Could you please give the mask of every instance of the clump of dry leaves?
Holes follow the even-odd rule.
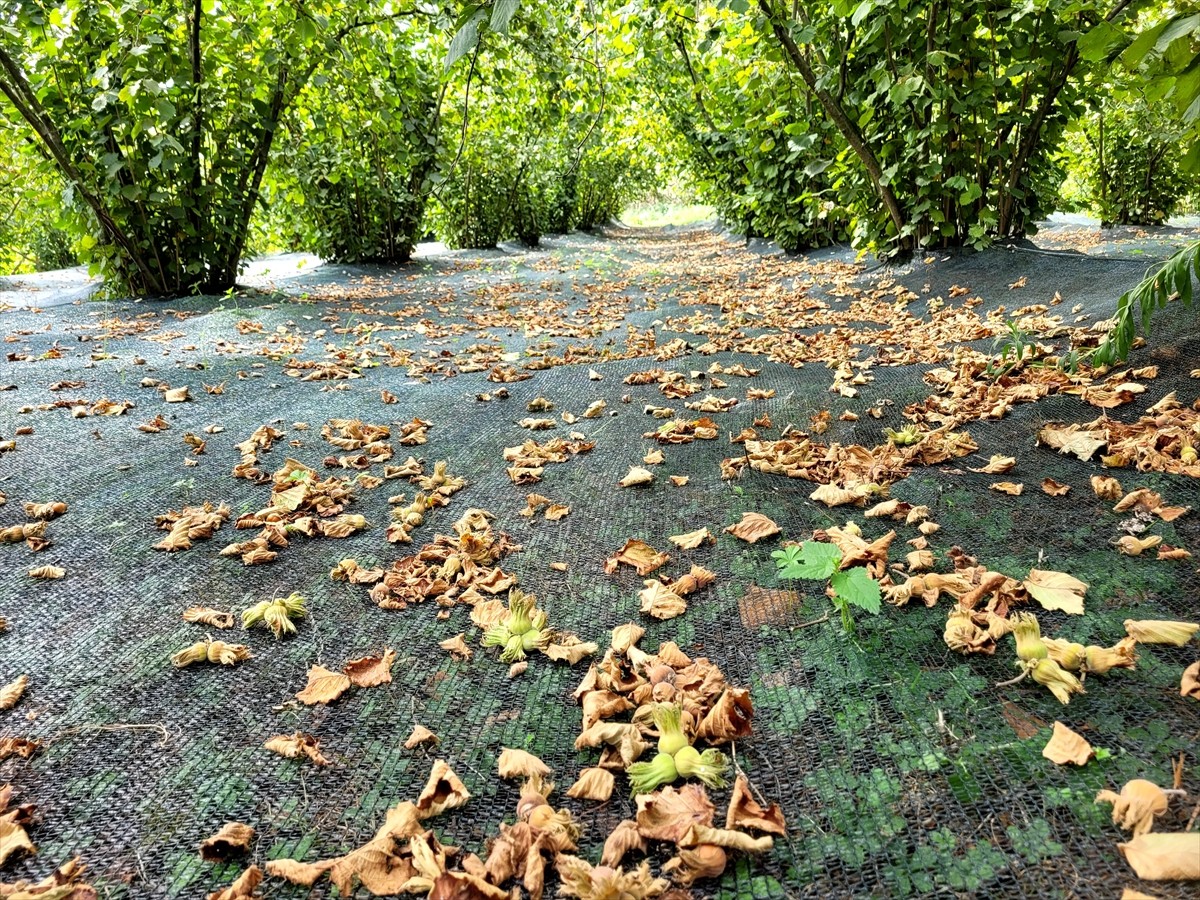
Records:
[[[348,481],[334,477],[321,480],[316,471],[290,457],[271,477],[272,488],[268,506],[259,511],[239,516],[235,523],[237,530],[261,529],[257,536],[249,540],[230,544],[219,555],[238,557],[246,566],[268,563],[276,559],[279,551],[298,536],[343,538],[369,527],[365,517],[342,512],[353,499],[353,487]]]

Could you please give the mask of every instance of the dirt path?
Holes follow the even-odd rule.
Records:
[[[589,670],[536,653],[513,679],[472,620],[471,600],[505,597],[414,560],[393,569],[478,508],[491,514],[490,539],[523,547],[502,558],[481,557],[478,585],[493,568],[536,597],[555,628],[599,645],[595,661],[610,675],[612,628],[635,621],[642,651],[672,640],[689,658],[710,660],[755,708],[750,734],[721,745],[765,799],[781,804],[788,832],[755,858],[732,853],[726,874],[694,885],[695,896],[760,897],[929,895],[940,888],[963,896],[1107,895],[1115,884],[1138,886],[1115,844],[1125,837],[1092,802],[1096,790],[1144,777],[1170,787],[1173,758],[1185,754],[1184,788],[1200,792],[1200,704],[1179,696],[1180,672],[1197,658],[1196,644],[1138,647],[1138,667],[1088,679],[1067,707],[1031,681],[995,690],[1015,672],[1013,641],[979,634],[973,654],[942,640],[953,598],[859,614],[852,636],[831,612],[823,581],[780,582],[770,551],[856,521],[867,543],[897,533],[874,573],[894,588],[907,584],[923,541],[937,573],[977,580],[985,570],[1015,580],[982,603],[998,616],[1029,603],[1045,633],[1107,648],[1124,637],[1126,619],[1196,619],[1196,561],[1120,556],[1112,544],[1121,534],[1159,535],[1167,547],[1200,550],[1194,511],[1169,521],[1146,508],[1113,512],[1091,476],[1116,476],[1124,488],[1161,492],[1162,508],[1200,505],[1200,492],[1178,445],[1104,469],[1120,441],[1141,448],[1197,401],[1194,312],[1171,310],[1118,379],[1030,364],[997,380],[983,358],[1001,335],[1064,349],[1071,330],[1091,328],[1144,272],[1144,242],[1097,258],[1034,249],[927,258],[899,270],[869,269],[842,250],[801,258],[757,254],[709,230],[570,235],[535,251],[436,255],[401,269],[319,269],[289,281],[287,296],[95,303],[0,311],[7,361],[0,363],[0,527],[26,523],[25,502],[64,501],[69,507],[29,546],[0,544],[0,686],[28,674],[29,686],[0,732],[42,743],[32,758],[0,761],[17,803],[36,803],[40,818],[28,828],[41,853],[13,857],[3,878],[41,877],[77,852],[103,897],[196,897],[229,883],[249,861],[321,860],[355,849],[385,824],[385,811],[415,798],[442,758],[464,782],[471,799],[428,822],[442,841],[482,856],[500,821],[513,822],[520,787],[496,777],[496,757],[504,746],[528,750],[547,762],[559,787],[553,798],[584,826],[579,855],[596,862],[604,839],[621,821],[637,814],[618,769],[612,799],[602,804],[562,796],[583,769],[601,760],[600,750],[575,748],[582,712],[572,695]],[[293,636],[277,641],[266,629],[222,631],[182,621],[192,605],[236,613],[260,601],[299,592],[309,608]],[[396,650],[390,682],[309,706],[295,698],[313,664],[337,671],[347,660]],[[388,541],[390,513],[443,483],[415,484],[389,470],[413,456],[467,481],[444,505],[425,509],[409,543]],[[230,520],[188,549],[156,551],[155,518],[186,506],[229,506]],[[1102,415],[1129,428],[1085,460],[1037,444],[1046,425],[1091,422]],[[1033,569],[1067,573],[1087,583],[1082,616],[1041,609],[1021,586]],[[663,621],[640,612],[646,578],[677,585],[695,564],[716,575],[686,598],[687,611]],[[217,864],[201,862],[197,844],[223,824],[237,819],[257,829],[248,858]],[[1041,752],[1056,718],[1083,734],[1104,756],[1082,768],[1055,766]],[[174,668],[170,656],[207,636],[246,645],[254,657],[237,665]],[[299,511],[272,503],[271,476],[291,457],[313,471]],[[329,766],[282,758],[262,748],[270,737],[302,731],[318,739]],[[644,575],[605,561],[638,538],[673,558]],[[752,545],[723,531],[750,512],[769,516],[781,532]],[[357,584],[329,577],[344,558],[394,575]],[[534,491],[570,512],[556,521],[521,514]],[[562,460],[539,465],[525,442],[563,440]],[[387,438],[323,427],[334,419],[389,426]],[[1158,408],[1169,419],[1138,431],[1143,414],[1174,390],[1180,409]],[[437,732],[436,748],[403,749],[415,723]],[[1182,830],[1195,801],[1173,803],[1160,830]],[[887,495],[904,503],[898,520],[863,515]],[[688,551],[667,538],[705,528],[716,538]],[[309,889],[268,878],[271,897],[310,896]],[[474,655],[456,659],[438,644],[461,633]],[[849,495],[834,508],[810,496],[825,483]],[[914,426],[920,441],[894,447],[884,432]],[[729,790],[711,790],[718,825],[723,824]],[[620,487],[630,468],[645,468],[654,480]],[[1014,458],[1005,473],[978,471],[994,456]],[[27,575],[33,567],[58,566],[61,580]],[[1173,887],[1139,885],[1157,896],[1185,896]],[[671,848],[653,843],[655,873]],[[223,557],[232,542],[263,542]],[[990,486],[1023,485],[1017,497]]]

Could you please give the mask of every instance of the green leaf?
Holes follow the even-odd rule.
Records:
[[[858,567],[836,573],[831,576],[830,581],[834,591],[840,598],[873,614],[878,614],[881,606],[881,592],[879,584],[869,576],[865,569]]]
[[[1169,20],[1163,22],[1158,25],[1143,32],[1124,50],[1121,56],[1121,62],[1130,69],[1137,69],[1145,55],[1154,47],[1160,35],[1169,23]]]
[[[836,545],[812,541],[802,542],[797,552],[794,548],[787,548],[791,553],[776,550],[772,555],[776,559],[779,577],[791,579],[811,579],[820,580],[831,577],[841,560],[841,553]]]
[[[1102,21],[1077,40],[1078,51],[1085,60],[1096,61],[1107,59],[1113,51],[1124,45],[1128,39],[1124,31],[1108,22]]]
[[[519,5],[519,0],[495,0],[488,28],[494,32],[503,34],[507,32],[510,23]]]
[[[875,4],[872,0],[863,0],[854,11],[851,20],[851,24],[856,27],[873,11]]]
[[[447,71],[461,58],[475,49],[479,41],[479,32],[477,19],[472,18],[465,23],[454,36],[447,50],[444,66]]]

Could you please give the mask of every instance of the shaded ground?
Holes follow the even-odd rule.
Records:
[[[1101,258],[1028,249],[920,260],[901,270],[863,271],[841,250],[795,259],[755,254],[708,230],[561,237],[539,251],[431,256],[403,269],[317,270],[288,282],[289,296],[94,303],[0,313],[8,357],[1,369],[0,435],[17,449],[0,455],[0,526],[23,522],[22,501],[65,500],[70,512],[48,525],[49,549],[0,546],[1,684],[28,673],[31,688],[0,729],[47,743],[33,759],[0,761],[0,779],[39,807],[38,856],[8,864],[4,878],[38,876],[79,852],[105,897],[198,896],[232,880],[242,866],[202,864],[194,848],[228,819],[257,826],[253,860],[329,858],[368,840],[395,802],[417,796],[435,757],[448,760],[474,795],[467,806],[430,822],[444,841],[476,852],[512,813],[518,790],[493,776],[500,747],[522,747],[543,757],[564,789],[596,754],[572,749],[581,716],[570,695],[587,670],[537,659],[514,681],[491,651],[454,661],[437,643],[460,632],[479,645],[466,608],[378,609],[364,587],[329,580],[341,558],[387,566],[444,532],[468,507],[486,508],[524,550],[503,563],[563,626],[607,647],[609,628],[631,620],[646,626],[645,649],[668,639],[719,664],[730,682],[750,688],[755,707],[753,737],[736,743],[735,758],[764,796],[782,804],[790,832],[763,858],[739,858],[718,882],[700,882],[696,897],[1113,896],[1120,884],[1182,898],[1180,887],[1138,884],[1114,846],[1122,837],[1092,795],[1140,776],[1170,786],[1172,760],[1184,753],[1183,787],[1197,793],[1200,704],[1179,698],[1179,672],[1197,658],[1196,647],[1142,647],[1137,669],[1094,678],[1066,708],[1038,686],[991,687],[1013,673],[1010,639],[992,656],[954,654],[941,640],[948,605],[887,607],[848,637],[834,620],[800,628],[830,610],[820,585],[803,581],[795,598],[755,595],[750,587],[778,588],[769,540],[749,546],[720,531],[750,510],[771,516],[790,540],[856,517],[869,539],[898,528],[892,562],[902,562],[917,529],[808,500],[815,484],[749,470],[723,481],[720,462],[743,452],[728,439],[768,412],[767,439],[831,413],[822,441],[875,446],[932,392],[921,376],[951,360],[958,344],[987,349],[1013,319],[1034,335],[1111,316],[1116,295],[1139,280],[1149,260],[1117,243]],[[1124,635],[1123,619],[1196,618],[1196,562],[1121,557],[1111,546],[1122,518],[1091,493],[1089,476],[1116,473],[1126,488],[1153,486],[1175,505],[1200,506],[1194,478],[1104,468],[1034,445],[1046,421],[1089,422],[1102,411],[1059,393],[993,421],[967,421],[978,454],[913,471],[890,495],[931,509],[939,572],[953,546],[1018,579],[1035,566],[1068,572],[1089,583],[1085,617],[1039,612],[1044,632],[1108,646]],[[373,526],[346,539],[297,539],[270,565],[247,567],[217,551],[252,534],[226,527],[185,553],[157,553],[154,515],[204,501],[229,503],[235,517],[264,507],[270,487],[232,478],[237,443],[268,422],[288,436],[259,460],[267,473],[292,456],[316,468],[336,450],[318,432],[329,418],[403,424],[416,416],[431,422],[427,444],[395,451],[447,462],[470,483],[415,531],[413,546],[385,542],[389,494],[414,490],[402,480],[358,491],[351,507]],[[739,399],[714,440],[667,447],[653,485],[624,490],[615,483],[655,446],[647,403],[688,412],[654,385],[626,386],[626,375],[652,368],[707,371],[714,363],[762,368],[711,393]],[[256,656],[239,667],[172,669],[168,657],[206,632],[179,617],[194,603],[232,610],[295,591],[310,597],[311,618],[282,643],[261,631],[232,631]],[[640,580],[629,568],[606,576],[603,561],[632,537],[668,551],[667,537],[708,525],[717,544],[677,554],[663,571],[676,577],[695,561],[718,574],[681,617],[660,623],[638,613]],[[1109,411],[1129,422],[1173,389],[1185,408],[1198,398],[1194,312],[1168,309],[1132,365],[1160,367],[1133,403]],[[388,646],[399,651],[391,685],[353,692],[327,708],[294,703],[311,663],[331,666]],[[506,476],[503,448],[578,430],[597,448],[546,470],[540,484],[516,487]],[[582,853],[594,861],[606,833],[635,810],[621,775],[609,804],[564,801],[586,825]],[[1108,753],[1081,770],[1058,768],[1040,755],[1056,718]],[[260,749],[272,734],[311,731],[334,764],[320,770]],[[995,476],[970,472],[995,454],[1016,456],[1020,498],[988,490]],[[532,434],[515,423],[526,416],[578,415],[602,398],[606,415]],[[1171,545],[1200,550],[1196,512],[1151,528]],[[530,490],[572,507],[559,523],[518,516]],[[495,368],[531,374],[503,399],[477,402]],[[135,402],[125,415],[72,418],[71,407],[104,399]],[[415,721],[440,734],[436,751],[401,749]],[[839,362],[864,376],[852,398],[831,391]],[[68,570],[63,581],[35,582],[26,569],[51,562]],[[164,404],[157,383],[190,387],[190,403]],[[1194,799],[1171,806],[1165,830],[1184,828]],[[1072,486],[1067,497],[1048,497],[1036,488],[1045,476]],[[134,426],[162,414],[170,429],[148,435]],[[309,896],[272,878],[269,897]],[[186,431],[208,441],[202,456],[183,444]],[[535,397],[554,401],[551,413],[526,412]],[[773,399],[747,401],[747,388],[775,390]],[[1132,247],[1162,251],[1175,236]]]

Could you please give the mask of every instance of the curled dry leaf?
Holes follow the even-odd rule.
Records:
[[[263,872],[258,866],[252,864],[227,888],[208,893],[206,900],[257,900],[263,896],[256,891],[263,878]]]
[[[224,505],[215,506],[207,502],[200,506],[185,506],[179,511],[172,510],[155,518],[155,524],[159,528],[170,533],[153,547],[167,552],[190,549],[193,541],[206,540],[211,537],[231,515],[230,508]]]
[[[190,623],[201,624],[220,629],[227,629],[233,627],[235,619],[232,613],[224,612],[202,606],[193,606],[184,611],[183,619]]]
[[[652,877],[648,861],[644,861],[635,869],[627,871],[619,867],[593,866],[583,859],[566,854],[561,854],[556,858],[555,865],[561,880],[559,891],[561,896],[578,898],[578,900],[648,900],[663,895],[671,885],[665,879]]]
[[[368,688],[392,682],[391,671],[396,659],[396,651],[391,648],[386,648],[382,656],[367,656],[348,661],[343,668],[343,672],[349,679],[350,683],[357,687]]]
[[[178,403],[190,400],[189,389],[186,385],[182,387],[168,389],[163,392],[163,399],[168,403]]]
[[[383,578],[385,574],[383,568],[366,569],[362,568],[355,559],[347,558],[341,560],[330,572],[331,579],[337,581],[343,581],[354,584],[374,584]]]
[[[622,487],[627,487],[643,485],[648,485],[654,481],[654,474],[643,467],[631,466],[629,472],[617,483]]]
[[[463,783],[444,760],[437,760],[434,764],[427,782],[415,804],[416,814],[421,820],[436,816],[447,810],[461,807],[469,800],[471,795]]]
[[[751,732],[751,727],[754,711],[749,691],[743,688],[727,686],[697,727],[697,736],[713,744],[720,744],[748,736]]]
[[[1142,538],[1132,535],[1124,535],[1113,543],[1120,554],[1130,556],[1139,556],[1146,550],[1159,546],[1162,542],[1162,536],[1152,535]]]
[[[1200,660],[1186,668],[1182,675],[1180,693],[1182,697],[1189,697],[1200,701]]]
[[[639,642],[645,633],[645,629],[635,623],[630,622],[616,627],[612,631],[610,645],[617,652],[624,653]]]
[[[978,468],[969,467],[971,471],[984,474],[1005,474],[1010,471],[1015,467],[1017,461],[1015,457],[1009,457],[1001,455],[993,455],[985,466]]]
[[[1102,447],[1109,442],[1104,430],[1090,430],[1088,426],[1072,424],[1067,426],[1055,425],[1047,425],[1038,432],[1037,441],[1064,454],[1073,455],[1083,461],[1087,461]]]
[[[1127,634],[1138,643],[1149,644],[1168,644],[1176,646],[1184,646],[1200,628],[1200,624],[1186,622],[1159,620],[1138,620],[1126,619],[1124,623]]]
[[[37,852],[25,829],[32,819],[34,810],[33,805],[26,805],[10,808],[12,789],[11,785],[0,786],[0,867],[4,864],[9,857],[18,852],[26,852],[32,854]]]
[[[630,723],[608,722],[600,722],[583,731],[576,739],[574,746],[578,750],[587,748],[606,747],[614,749],[616,758],[611,761],[602,756],[600,765],[605,766],[611,762],[613,766],[623,770],[639,758],[647,746],[637,725]]]
[[[329,764],[329,760],[320,753],[320,741],[313,735],[298,731],[290,735],[283,734],[274,736],[264,743],[264,748],[270,751],[290,759],[305,757],[312,761],[316,766],[324,766]]]
[[[407,749],[414,749],[423,744],[437,745],[440,739],[431,731],[427,728],[419,724],[414,724],[414,728],[406,740],[403,745]]]
[[[655,465],[662,464],[665,460],[665,456],[661,449],[656,448],[647,452],[643,458],[643,463],[646,465]]]
[[[513,748],[503,748],[497,762],[499,776],[503,779],[542,777],[547,777],[551,775],[551,768],[536,756],[524,750]]]
[[[1096,755],[1091,745],[1080,735],[1059,721],[1054,721],[1052,737],[1042,750],[1042,756],[1059,765],[1073,764],[1077,766],[1083,766]]]
[[[637,824],[633,820],[625,819],[620,822],[606,838],[601,857],[601,865],[613,868],[619,866],[626,854],[632,851],[645,852],[647,848],[646,842],[639,833]]]
[[[1091,486],[1095,495],[1101,499],[1116,501],[1121,500],[1125,493],[1119,481],[1114,477],[1092,475],[1090,481]]]
[[[30,577],[47,580],[56,580],[64,578],[67,570],[51,565],[45,565],[33,568],[27,572]]]
[[[675,487],[682,487],[688,483],[689,477],[685,476],[671,475],[670,480]]]
[[[706,543],[712,543],[716,540],[707,527],[702,527],[694,531],[683,534],[670,536],[669,541],[677,546],[680,550],[694,549]]]
[[[1133,509],[1144,510],[1158,517],[1164,521],[1174,521],[1188,512],[1191,507],[1175,506],[1167,506],[1161,495],[1146,488],[1139,488],[1125,495],[1114,504],[1113,512],[1123,512]]]
[[[774,847],[773,837],[767,835],[757,838],[740,831],[716,828],[700,824],[694,824],[678,842],[681,847],[695,847],[708,844],[749,853],[757,853],[766,852]]]
[[[449,652],[455,659],[466,660],[471,659],[473,652],[469,646],[465,643],[465,632],[438,643],[439,647]]]
[[[906,563],[907,567],[910,572],[921,572],[931,570],[935,563],[935,558],[933,552],[926,549],[912,551],[906,555]]]
[[[1042,491],[1050,496],[1064,496],[1071,490],[1071,486],[1055,481],[1054,479],[1047,477],[1042,482],[1040,486]]]
[[[36,883],[20,880],[12,884],[0,883],[0,890],[5,892],[1,895],[8,900],[94,900],[99,895],[93,885],[81,882],[87,868],[76,857],[65,862],[49,875]],[[3,864],[4,855],[3,850],[4,842],[3,838],[4,826],[0,823],[0,864]],[[3,803],[0,803],[0,822],[2,822],[4,810]]]
[[[1175,561],[1188,559],[1192,558],[1192,553],[1184,548],[1176,548],[1164,543],[1159,546],[1157,552],[1157,559],[1161,561]]]
[[[668,620],[683,614],[687,608],[687,603],[680,594],[676,593],[657,579],[649,579],[644,582],[644,587],[638,594],[640,601],[640,611],[660,620]]]
[[[556,662],[565,662],[569,665],[574,665],[586,658],[595,654],[599,648],[595,642],[583,642],[577,636],[563,632],[555,632],[551,642],[547,644],[543,651],[547,657]]]
[[[1013,496],[1017,496],[1021,495],[1024,489],[1024,485],[1020,483],[1006,482],[996,482],[989,485],[990,489]]]
[[[645,839],[679,843],[694,825],[711,826],[715,815],[715,809],[702,785],[695,783],[688,783],[678,789],[668,785],[655,793],[636,795],[637,808],[636,821],[638,833]]]
[[[528,668],[528,660],[524,660],[515,663],[510,666],[507,676],[510,680],[520,676],[526,672]]]
[[[41,741],[18,737],[2,737],[0,741],[0,761],[12,757],[19,757],[25,759],[31,758],[42,746]]]
[[[653,572],[670,560],[670,555],[658,551],[645,542],[639,539],[629,539],[621,549],[605,562],[605,571],[610,574],[615,571],[620,563],[634,567],[639,576],[644,576]]]
[[[583,769],[575,783],[566,791],[567,796],[577,799],[591,800],[598,802],[605,802],[610,799],[615,785],[615,776],[609,771],[599,767],[589,767]],[[607,840],[605,846],[607,852],[608,845]]]
[[[726,527],[724,531],[742,540],[752,544],[763,539],[779,533],[781,529],[775,522],[766,516],[755,512],[745,512],[739,522]]]
[[[12,710],[19,701],[25,692],[29,682],[28,676],[24,674],[0,688],[0,711]]]
[[[1123,829],[1130,830],[1135,838],[1139,835],[1147,833],[1152,829],[1154,817],[1167,811],[1169,803],[1167,795],[1159,786],[1145,779],[1135,779],[1125,783],[1119,795],[1107,789],[1097,792],[1095,803],[1109,803],[1113,804],[1112,817],[1113,822]]]
[[[786,834],[786,825],[782,812],[777,804],[772,803],[765,809],[755,801],[751,793],[748,778],[740,772],[735,782],[727,813],[725,826],[726,830],[754,830],[782,836]]]
[[[1149,833],[1136,836],[1130,842],[1117,844],[1122,854],[1139,878],[1146,880],[1200,880],[1200,831],[1179,833]]]
[[[352,682],[348,676],[341,672],[335,672],[318,665],[312,665],[308,672],[308,681],[305,687],[294,696],[304,705],[327,704],[336,700],[350,688]]]
[[[248,825],[238,822],[227,822],[213,835],[205,839],[199,846],[199,854],[203,860],[211,862],[227,860],[235,856],[248,852],[256,830]]]
[[[728,856],[724,848],[711,844],[703,844],[690,848],[679,848],[678,854],[662,865],[662,873],[670,875],[673,881],[684,887],[688,887],[698,880],[718,877],[723,873],[728,861]]]

